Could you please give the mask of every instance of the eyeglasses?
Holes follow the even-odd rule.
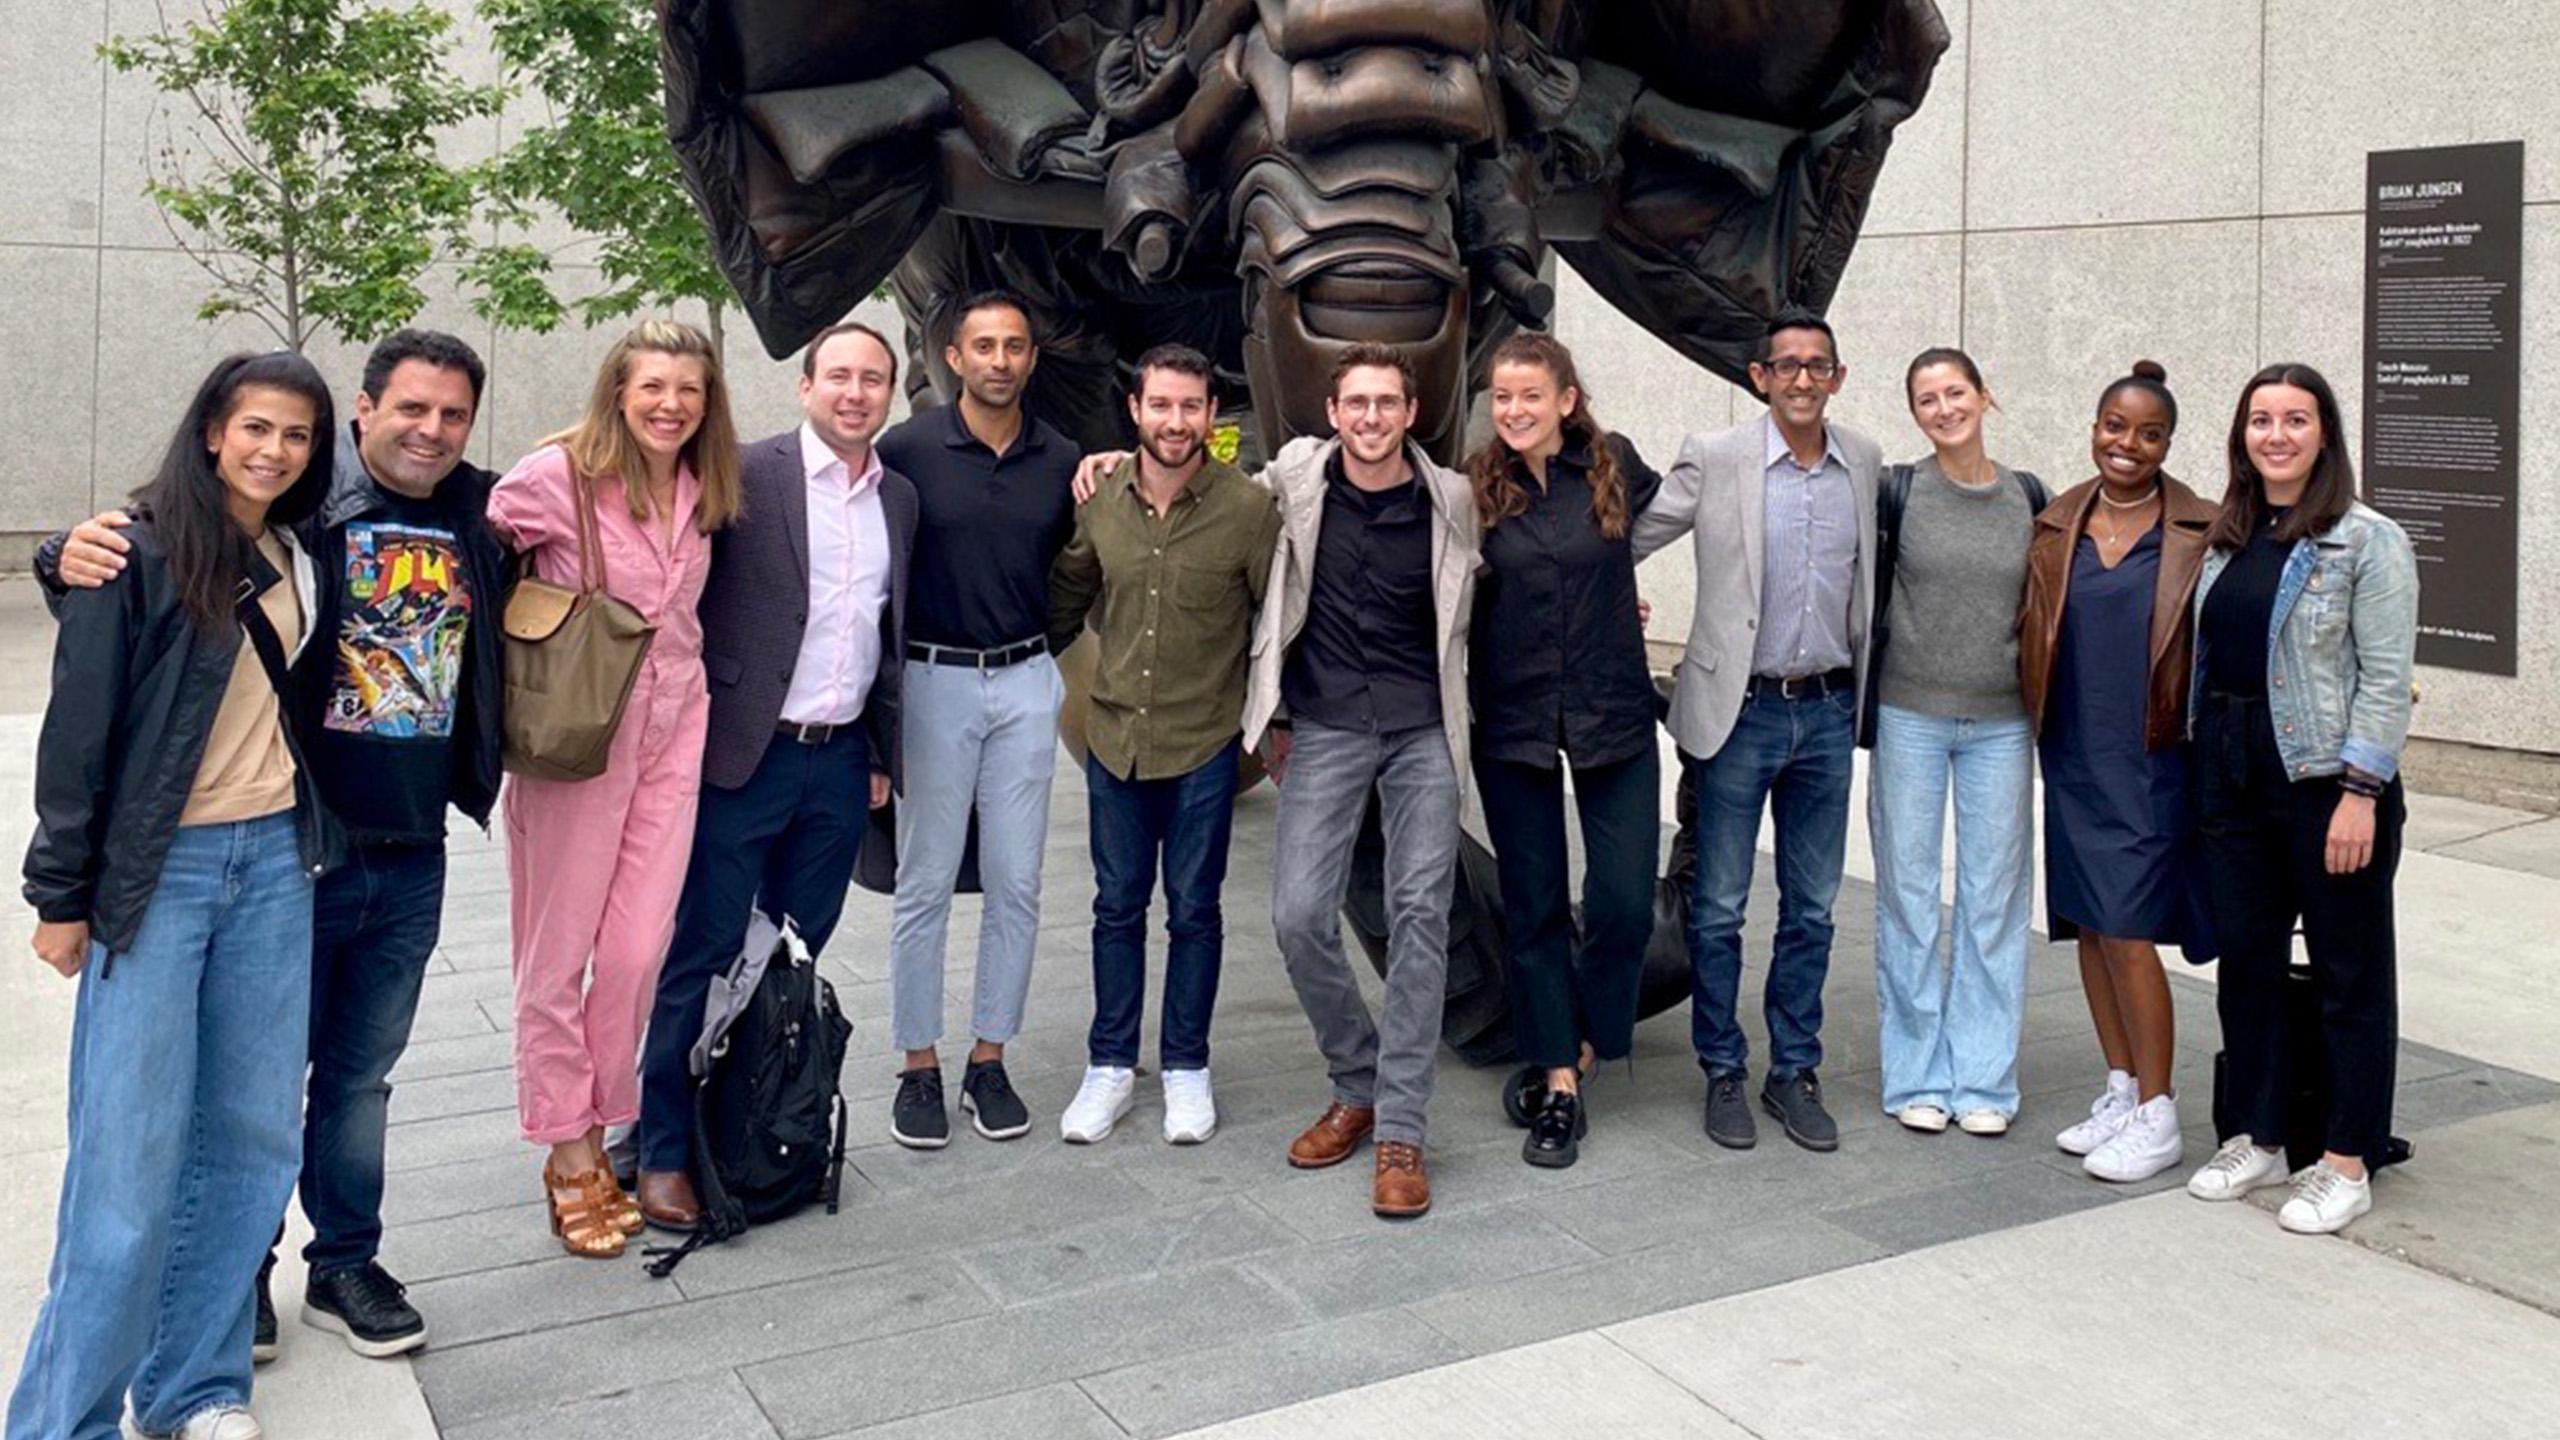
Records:
[[[1760,363],[1761,367],[1782,382],[1792,382],[1801,375],[1810,374],[1817,382],[1828,382],[1839,373],[1840,366],[1836,360],[1823,358],[1806,361],[1788,357]]]

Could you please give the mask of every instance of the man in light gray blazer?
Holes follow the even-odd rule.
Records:
[[[1832,907],[1843,873],[1855,723],[1867,671],[1880,451],[1873,440],[1825,420],[1826,406],[1846,377],[1830,327],[1811,313],[1788,312],[1771,324],[1749,373],[1769,412],[1719,434],[1688,436],[1658,496],[1633,526],[1633,548],[1640,559],[1687,533],[1693,537],[1697,589],[1694,620],[1677,676],[1670,723],[1697,803],[1699,854],[1687,937],[1693,965],[1693,1043],[1708,1077],[1705,1126],[1709,1138],[1734,1149],[1753,1146],[1757,1128],[1744,1090],[1749,1046],[1736,1018],[1743,920],[1764,804],[1775,816],[1780,912],[1763,1003],[1771,1053],[1760,1103],[1799,1145],[1822,1152],[1837,1149],[1837,1127],[1821,1103],[1819,1083],[1821,1004],[1833,936]]]

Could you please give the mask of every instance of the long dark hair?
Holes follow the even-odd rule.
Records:
[[[1545,369],[1559,390],[1573,389],[1577,402],[1561,421],[1562,435],[1589,452],[1592,519],[1602,535],[1612,541],[1624,538],[1629,526],[1628,499],[1613,447],[1591,409],[1589,391],[1582,386],[1570,349],[1546,333],[1524,331],[1506,338],[1494,348],[1485,373],[1505,364],[1529,364]],[[1497,437],[1480,446],[1465,462],[1483,525],[1489,530],[1502,520],[1525,513],[1529,506],[1525,461]]]
[[[2237,404],[2228,439],[2228,482],[2208,541],[2214,548],[2243,550],[2263,520],[2267,508],[2263,478],[2247,454],[2247,430],[2254,394],[2269,385],[2285,385],[2304,390],[2314,398],[2322,443],[2300,499],[2276,526],[2276,538],[2287,544],[2324,533],[2349,511],[2357,491],[2340,409],[2331,385],[2315,368],[2296,362],[2279,362],[2263,368],[2246,383]]]
[[[218,633],[231,623],[241,581],[251,570],[252,543],[229,515],[226,491],[206,439],[226,427],[245,389],[271,389],[299,396],[312,406],[314,431],[310,458],[304,471],[267,512],[269,526],[290,526],[318,510],[334,465],[335,425],[331,395],[315,367],[298,353],[279,351],[259,355],[237,354],[219,361],[207,375],[177,426],[153,479],[131,494],[135,510],[148,516],[185,610],[201,629]]]

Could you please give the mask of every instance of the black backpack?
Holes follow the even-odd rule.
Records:
[[[694,1091],[693,1173],[701,1205],[701,1223],[679,1248],[651,1248],[650,1274],[664,1279],[692,1252],[822,1201],[830,1215],[838,1210],[846,1133],[846,1109],[838,1087],[851,1031],[831,987],[792,928],[758,913],[751,922],[741,954],[726,973],[713,979],[701,1032],[691,1054]]]

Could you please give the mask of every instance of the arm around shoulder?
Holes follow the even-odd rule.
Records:
[[[1663,477],[1651,502],[1636,515],[1631,531],[1632,552],[1639,561],[1688,533],[1694,526],[1710,450],[1709,437],[1694,434],[1684,438],[1672,467]]]
[[[542,447],[522,459],[495,483],[488,496],[487,517],[492,531],[511,549],[524,553],[567,538],[573,544],[579,529],[576,516],[577,490],[573,470],[565,451],[557,445]]]

